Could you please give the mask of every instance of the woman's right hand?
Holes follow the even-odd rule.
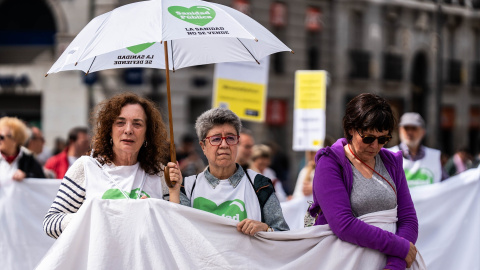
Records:
[[[406,268],[410,268],[413,263],[414,262],[416,258],[417,250],[415,246],[411,241],[410,243],[410,248],[408,253],[405,259],[405,260],[407,264]]]
[[[26,176],[25,172],[21,171],[23,170],[17,169],[14,173],[12,177],[12,179],[16,181],[21,182]]]
[[[169,162],[168,162],[167,166],[170,179],[171,182],[173,186],[171,187],[169,187],[170,192],[180,190],[180,187],[182,183],[182,175],[180,170],[179,167],[178,160],[177,163]]]
[[[171,162],[167,163],[167,167],[164,169],[167,170],[168,168],[168,172],[170,179],[170,180],[173,186],[171,188],[169,185],[169,201],[172,202],[176,203],[180,203],[180,188],[183,181],[182,180],[182,176],[181,171],[180,171],[178,162],[176,163]]]

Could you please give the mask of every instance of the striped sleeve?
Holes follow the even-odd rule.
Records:
[[[43,228],[47,235],[54,238],[58,238],[70,221],[75,213],[76,213],[83,203],[86,194],[85,189],[85,177],[83,159],[81,157],[70,167],[62,181],[56,196],[50,208],[45,216],[43,223]]]

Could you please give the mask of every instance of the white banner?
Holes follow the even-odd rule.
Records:
[[[340,240],[333,234],[328,225],[318,226],[287,232],[262,232],[253,237],[241,233],[236,230],[236,221],[199,210],[157,199],[137,200],[104,200],[92,199],[85,202],[67,228],[48,252],[37,268],[49,270],[56,269],[296,269],[300,267],[304,269],[355,269],[372,270],[382,269],[386,264],[386,256],[378,251],[351,244]],[[389,231],[396,230],[396,209],[366,215],[361,217],[365,222]],[[423,261],[419,255],[413,269],[426,269],[422,266]]]
[[[4,270],[15,269],[33,269],[45,254],[54,242],[54,240],[45,234],[42,226],[44,217],[51,205],[57,193],[61,181],[57,180],[35,179],[25,179],[21,182],[12,181],[0,186],[0,268]]]
[[[306,205],[301,199],[283,203],[284,215],[292,230],[288,232],[262,233],[254,238],[240,234],[235,230],[234,221],[186,207],[154,199],[130,202],[117,200],[106,200],[83,205],[79,213],[45,257],[41,269],[127,268],[122,265],[129,265],[133,268],[177,269],[214,268],[261,268],[256,262],[270,269],[283,267],[287,269],[297,267],[319,269],[319,262],[341,257],[321,248],[334,238],[329,230],[321,226],[313,228],[302,229]],[[428,268],[437,270],[464,269],[479,269],[480,231],[480,169],[472,169],[438,184],[412,188],[411,193],[415,204],[420,226],[417,247],[422,254]],[[2,269],[32,269],[55,241],[44,234],[42,227],[43,218],[51,204],[60,184],[58,180],[26,180],[20,183],[15,182],[0,186],[0,249]],[[349,250],[353,245],[342,243],[342,250]],[[350,263],[356,263],[355,259],[348,258]],[[54,262],[57,266],[51,267]]]

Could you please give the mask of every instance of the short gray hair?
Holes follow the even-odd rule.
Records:
[[[242,126],[240,118],[234,113],[231,110],[222,108],[214,108],[205,112],[198,117],[196,121],[195,126],[196,131],[199,141],[204,140],[208,132],[215,126],[219,125],[228,124],[232,125],[235,129],[238,135]]]

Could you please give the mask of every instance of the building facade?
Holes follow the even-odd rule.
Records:
[[[427,123],[426,144],[452,154],[458,147],[468,146],[472,153],[480,152],[480,1],[468,0],[432,1],[410,0],[287,0],[281,1],[219,0],[214,2],[233,7],[249,15],[270,30],[296,53],[279,53],[271,56],[268,91],[269,121],[263,124],[245,122],[245,126],[252,129],[258,142],[276,142],[279,150],[287,154],[290,164],[290,182],[295,181],[303,154],[292,151],[292,134],[294,74],[296,70],[328,70],[329,82],[327,92],[327,134],[334,139],[343,136],[342,121],[345,105],[352,97],[364,92],[374,92],[386,97],[399,115],[407,111],[416,111],[423,115]],[[120,91],[131,91],[153,98],[167,115],[165,75],[164,70],[107,70],[86,76],[80,71],[63,72],[44,77],[49,68],[78,33],[92,18],[122,5],[134,2],[125,0],[0,0],[0,115],[16,115],[28,121],[41,126],[47,139],[47,146],[53,146],[54,137],[64,137],[72,126],[87,125],[91,106]],[[213,65],[181,69],[171,74],[174,131],[176,142],[186,133],[192,133],[195,119],[202,112],[210,108],[213,85]]]

